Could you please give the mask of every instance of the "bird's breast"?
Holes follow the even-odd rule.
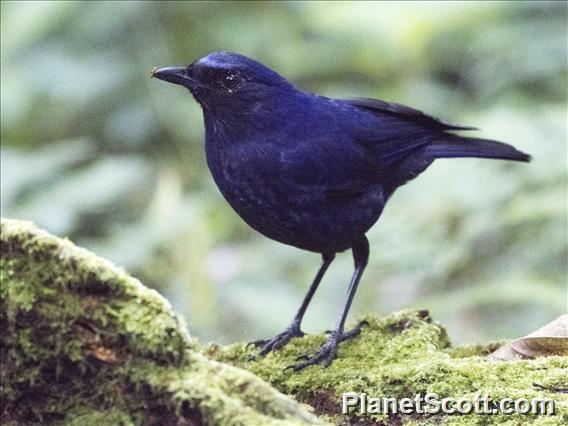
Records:
[[[262,215],[271,214],[277,214],[278,206],[288,202],[283,186],[286,184],[282,181],[280,186],[272,184],[273,176],[268,176],[265,167],[267,160],[254,156],[235,147],[220,149],[216,147],[208,147],[207,152],[207,161],[214,180],[225,198],[241,217],[249,223],[259,221]]]
[[[278,149],[267,145],[262,149],[253,149],[236,145],[224,148],[206,143],[207,161],[213,177],[224,197],[241,218],[253,228],[270,238],[286,244],[321,253],[329,253],[341,251],[349,247],[353,239],[362,235],[372,226],[379,216],[385,201],[380,188],[370,189],[354,196],[328,198],[326,187],[308,182],[299,183],[284,172],[280,166]]]

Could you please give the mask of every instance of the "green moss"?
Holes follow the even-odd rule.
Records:
[[[67,241],[54,237],[26,222],[2,219],[1,232],[0,290],[2,331],[1,366],[1,423],[22,424],[34,423],[95,425],[106,424],[232,424],[236,425],[313,423],[319,421],[303,407],[248,372],[210,360],[196,352],[197,344],[189,338],[184,324],[173,312],[165,299],[110,263]]]
[[[293,425],[322,423],[361,424],[538,424],[555,425],[565,423],[568,411],[568,395],[562,392],[568,385],[568,357],[557,357],[501,362],[489,362],[485,356],[497,347],[498,343],[452,348],[444,327],[431,319],[425,311],[403,311],[383,319],[367,316],[368,323],[359,336],[341,345],[338,358],[329,368],[311,367],[299,373],[284,369],[301,354],[313,352],[325,339],[325,335],[313,335],[294,340],[281,350],[255,362],[248,360],[255,350],[242,344],[222,347],[213,344],[203,347],[189,337],[184,324],[173,312],[165,299],[110,263],[66,241],[52,236],[25,222],[2,219],[1,226],[0,286],[2,331],[1,340],[1,420],[3,424],[59,424],[82,425],[118,424],[127,425],[161,424]],[[493,398],[550,398],[556,401],[557,414],[553,416],[518,415],[439,415],[423,416],[374,414],[366,417],[353,410],[347,416],[339,413],[342,392],[364,393],[375,398],[413,398],[416,394],[437,393],[440,397],[473,398],[479,393]]]
[[[338,358],[329,368],[311,367],[297,374],[282,370],[288,365],[293,364],[299,354],[313,352],[324,340],[324,335],[308,336],[295,340],[283,349],[254,362],[246,361],[253,351],[240,344],[222,348],[211,345],[204,352],[221,361],[248,369],[268,381],[281,391],[294,395],[298,400],[315,406],[319,414],[328,414],[334,422],[347,424],[361,415],[353,410],[347,417],[339,414],[342,392],[364,393],[375,398],[414,398],[416,394],[435,393],[442,397],[474,399],[477,394],[488,395],[493,399],[510,398],[550,398],[556,401],[557,415],[551,416],[519,415],[439,415],[427,417],[399,416],[397,421],[412,424],[440,423],[457,424],[525,424],[531,422],[542,424],[562,424],[568,410],[568,396],[556,390],[567,387],[568,381],[568,357],[557,357],[501,362],[490,362],[484,357],[499,345],[493,344],[451,349],[445,330],[422,312],[407,311],[397,313],[383,320],[367,316],[368,325],[357,338],[342,344]],[[381,414],[365,415],[360,420],[390,423],[394,419]]]

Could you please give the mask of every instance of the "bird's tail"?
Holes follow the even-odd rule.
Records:
[[[532,159],[530,156],[505,143],[491,140],[458,136],[449,134],[445,137],[435,141],[427,145],[424,150],[424,154],[432,159],[441,158],[471,157],[510,160],[515,161],[528,162]]]

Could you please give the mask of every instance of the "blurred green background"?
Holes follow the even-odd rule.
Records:
[[[237,51],[267,64],[304,89],[335,97],[375,97],[407,104],[454,122],[482,127],[484,136],[512,143],[535,157],[530,165],[473,159],[439,160],[419,178],[397,192],[370,233],[371,259],[352,310],[351,318],[372,312],[381,316],[402,308],[426,308],[447,326],[454,342],[463,343],[524,335],[567,310],[567,125],[566,120],[567,2],[400,2],[110,2],[1,2],[1,215],[32,220],[38,225],[107,257],[167,296],[178,311],[185,315],[192,334],[204,341],[230,342],[272,336],[289,323],[320,263],[319,256],[267,240],[246,226],[225,202],[212,181],[204,160],[202,111],[185,90],[149,78],[150,68],[187,64],[215,50]],[[304,329],[311,332],[333,327],[339,315],[352,269],[352,257],[346,252],[334,262],[307,314]]]

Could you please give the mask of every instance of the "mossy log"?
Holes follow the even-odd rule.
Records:
[[[311,367],[299,373],[284,369],[299,355],[315,349],[326,337],[317,335],[296,339],[284,348],[259,360],[250,360],[255,350],[239,343],[224,348],[213,344],[202,345],[190,337],[182,320],[174,313],[166,300],[117,267],[87,251],[38,229],[28,222],[1,219],[1,282],[1,424],[186,425],[215,424],[237,425],[366,424],[527,424],[562,424],[568,413],[568,396],[560,391],[568,386],[568,358],[559,356],[501,362],[490,361],[485,358],[498,344],[452,348],[444,328],[422,311],[401,312],[381,320],[371,316],[361,335],[341,346],[338,359],[329,368]],[[494,398],[550,398],[556,400],[556,414],[548,416],[530,414],[498,415],[412,415],[360,414],[353,408],[348,415],[339,413],[342,392],[365,393],[373,397],[413,397],[418,393],[437,393],[440,397],[473,398],[480,392]]]
[[[168,302],[155,291],[147,288],[119,268],[66,240],[54,237],[26,222],[3,219],[1,223],[1,295],[2,337],[1,370],[2,423],[75,424],[79,425],[150,424],[162,425],[235,424],[249,425],[258,424],[311,424],[319,421],[309,410],[248,371],[217,362],[202,355],[196,341],[190,339],[183,321],[172,311]]]

